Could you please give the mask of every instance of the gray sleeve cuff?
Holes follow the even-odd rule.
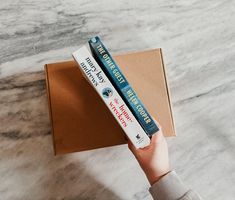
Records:
[[[176,200],[181,198],[189,191],[174,171],[171,171],[160,179],[160,180],[151,186],[149,190],[152,196],[155,200]]]

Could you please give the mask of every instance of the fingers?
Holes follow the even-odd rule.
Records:
[[[138,151],[142,151],[148,149],[157,142],[160,138],[161,136],[162,138],[162,133],[160,129],[159,132],[155,134],[153,134],[151,138],[150,143],[148,146],[141,148],[136,148],[129,139],[127,139],[128,147],[132,152],[132,153],[136,154]]]
[[[148,146],[141,148],[136,148],[128,138],[128,147],[135,156],[145,150],[149,148],[149,146]]]
[[[158,142],[161,137],[163,137],[162,131],[160,130],[162,130],[160,125],[156,119],[154,117],[153,119],[157,125],[159,129],[159,131],[152,135],[150,143],[150,145],[146,147],[138,149],[135,147],[129,139],[128,137],[127,139],[128,143],[128,147],[132,152],[135,155],[139,152],[149,149],[150,147]]]

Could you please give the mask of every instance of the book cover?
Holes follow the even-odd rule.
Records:
[[[137,95],[134,91],[121,71],[106,48],[98,37],[97,36],[89,40],[89,45],[92,53],[97,62],[100,66],[118,92],[121,97],[122,97],[126,104],[132,112],[133,114],[150,138],[152,134],[156,133],[159,129],[149,113],[140,100]]]
[[[150,144],[150,140],[148,136],[138,122],[122,98],[113,86],[106,75],[85,46],[83,46],[78,50],[73,53],[73,56],[83,74],[89,82],[97,92],[104,102],[128,137],[136,148],[142,148]],[[102,115],[102,113],[99,114]]]

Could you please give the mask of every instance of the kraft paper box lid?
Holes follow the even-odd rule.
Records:
[[[127,143],[124,137],[125,134],[108,109],[91,85],[85,79],[74,61],[67,61],[65,62],[46,64],[45,66],[48,100],[51,120],[53,140],[55,154],[62,154],[105,147]],[[175,133],[170,101],[169,90],[168,90],[161,49],[154,49],[154,50],[132,53],[122,55],[114,56],[115,60],[123,72],[129,82],[149,112],[161,125],[165,136],[174,136]]]

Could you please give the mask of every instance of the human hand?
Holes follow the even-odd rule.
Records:
[[[166,141],[162,133],[161,128],[157,133],[153,134],[150,145],[146,147],[138,149],[136,149],[134,145],[128,139],[128,146],[136,158],[144,172],[145,172],[146,176],[148,179],[150,184],[152,185],[159,180],[159,179],[170,171],[169,160],[168,153],[168,149]]]

